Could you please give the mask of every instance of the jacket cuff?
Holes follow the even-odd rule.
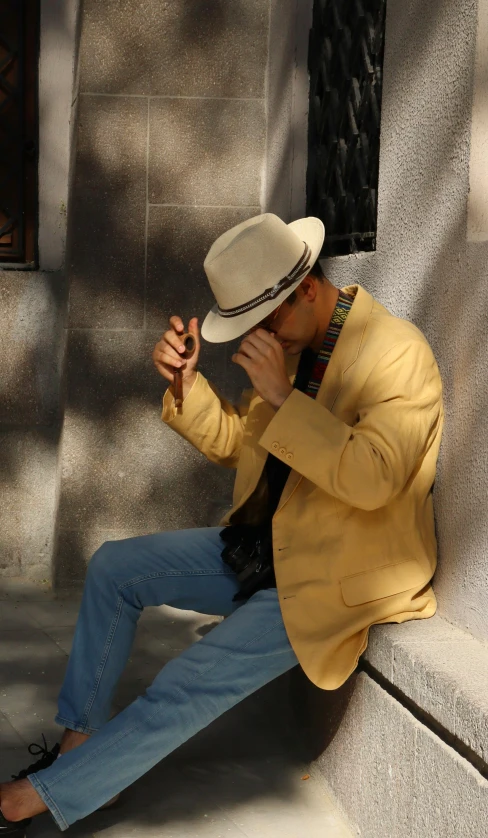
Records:
[[[201,411],[201,395],[206,385],[208,386],[207,380],[198,371],[196,378],[189,392],[183,402],[183,406],[185,425],[188,425]],[[171,426],[179,425],[183,416],[183,412],[178,412],[175,405],[174,397],[168,387],[163,397],[162,421]]]
[[[260,445],[280,460],[295,470],[307,476],[313,457],[313,450],[327,451],[331,457],[340,456],[351,434],[351,428],[335,416],[325,407],[295,388],[273,417],[259,441]]]

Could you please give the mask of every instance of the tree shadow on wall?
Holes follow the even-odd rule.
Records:
[[[206,314],[214,302],[201,266],[211,242],[224,230],[259,211],[258,206],[240,208],[237,194],[232,207],[161,206],[148,213],[147,196],[148,103],[144,98],[110,96],[80,96],[76,158],[69,211],[67,272],[70,285],[69,341],[67,354],[61,490],[55,579],[59,585],[82,579],[88,558],[85,534],[91,532],[101,539],[185,526],[215,524],[230,501],[231,475],[211,466],[159,422],[164,382],[152,366],[151,351],[174,312],[186,319],[195,314]],[[229,362],[234,346],[204,346],[201,369],[234,401],[247,379]],[[214,154],[228,161],[234,139],[221,122],[213,126]],[[202,51],[202,39],[187,37],[187,50]],[[222,28],[213,24],[209,30],[214,40],[220,37]],[[160,165],[171,172],[172,159],[169,153]],[[224,11],[215,3],[217,24]],[[109,3],[103,13],[116,13]],[[186,192],[183,203],[191,203]]]

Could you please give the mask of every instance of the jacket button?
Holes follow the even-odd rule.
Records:
[[[279,450],[280,455],[285,456],[286,454],[286,449],[282,447]]]
[[[273,450],[278,450],[279,448],[279,443],[275,441],[275,442],[272,443],[272,446]]]
[[[293,454],[291,453],[287,453],[286,456],[286,460],[290,462],[291,461],[293,460]]]

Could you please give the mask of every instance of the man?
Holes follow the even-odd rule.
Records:
[[[0,835],[21,836],[30,817],[49,808],[61,830],[106,803],[194,733],[264,684],[300,663],[310,680],[324,689],[336,689],[349,677],[366,645],[371,624],[432,617],[436,606],[430,582],[437,564],[432,491],[443,420],[441,383],[436,363],[426,340],[414,325],[391,315],[359,285],[339,291],[328,282],[316,264],[323,242],[323,224],[310,217],[287,225],[270,213],[247,220],[218,238],[206,256],[205,270],[218,303],[203,322],[203,337],[220,343],[245,335],[233,361],[245,369],[253,386],[239,410],[226,401],[198,371],[200,345],[197,319],[188,324],[197,348],[191,359],[184,360],[184,325],[178,316],[153,351],[154,364],[171,386],[164,397],[163,420],[214,462],[237,468],[233,508],[221,527],[171,532],[103,544],[90,563],[73,648],[59,702],[58,722],[65,727],[58,760],[58,746],[14,782],[0,786]],[[109,721],[112,693],[128,658],[138,618],[144,606],[163,604],[229,617],[164,668],[144,695]],[[173,387],[175,370],[182,372],[183,408],[176,410]]]

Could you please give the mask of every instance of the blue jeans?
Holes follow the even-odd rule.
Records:
[[[251,693],[297,664],[283,624],[276,588],[260,591],[245,602],[232,602],[239,585],[235,575],[221,559],[220,527],[156,534],[103,544],[90,561],[73,647],[59,699],[57,722],[71,730],[92,734],[81,746],[63,755],[50,767],[28,777],[62,830],[95,810],[148,771],[154,765],[205,726]],[[142,608],[161,604],[229,617],[164,667],[146,692],[114,718],[109,719],[114,690],[128,659]]]

